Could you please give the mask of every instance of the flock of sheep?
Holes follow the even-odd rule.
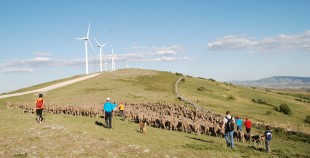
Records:
[[[178,131],[183,132],[196,134],[200,135],[201,134],[212,136],[221,137],[225,136],[221,129],[223,121],[223,116],[219,114],[208,111],[202,109],[198,110],[185,107],[185,106],[173,104],[174,105],[161,102],[156,103],[130,103],[125,105],[124,116],[125,120],[132,121],[137,123],[144,122],[153,127],[174,131]],[[92,104],[79,106],[77,105],[64,105],[46,104],[43,112],[54,114],[67,114],[77,116],[82,116],[98,118],[100,116],[104,116],[102,109],[103,103],[94,103]],[[33,103],[16,103],[18,104],[7,103],[7,108],[14,108],[23,110],[23,112],[28,113],[35,113],[35,108]],[[236,139],[242,142],[244,141],[244,134],[241,130],[235,133]],[[118,110],[116,107],[115,113],[118,114]],[[93,107],[95,108],[88,108]]]

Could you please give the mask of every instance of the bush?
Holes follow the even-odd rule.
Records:
[[[203,91],[207,89],[205,88],[204,88],[203,86],[196,89],[199,91]]]
[[[231,95],[229,95],[227,99],[228,100],[235,100],[235,98]]]
[[[258,99],[257,103],[261,104],[265,104],[268,105],[268,103],[262,99]]]
[[[298,101],[302,102],[302,99],[297,98],[297,99],[294,100]]]
[[[216,82],[216,80],[211,78],[209,80],[213,82]]]
[[[310,124],[310,115],[307,115],[305,119],[305,123],[306,123]]]
[[[272,112],[271,111],[267,111],[265,115],[271,115]]]
[[[278,106],[273,106],[273,108],[274,110],[279,112],[280,111]]]
[[[181,81],[184,82],[185,82],[185,78],[182,78]]]
[[[284,104],[281,104],[279,107],[279,111],[285,113],[283,114],[288,114],[286,115],[291,114],[291,110],[288,105]]]

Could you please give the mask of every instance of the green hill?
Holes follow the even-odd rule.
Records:
[[[19,103],[33,103],[38,94],[29,94],[24,96],[0,99],[1,120],[0,139],[0,156],[9,157],[24,157],[28,156],[33,157],[129,157],[207,157],[241,157],[245,156],[256,157],[300,157],[309,156],[309,137],[300,136],[291,136],[276,132],[272,141],[272,153],[268,155],[262,151],[262,147],[251,144],[236,143],[236,149],[232,151],[225,147],[224,139],[203,135],[198,135],[179,132],[175,132],[149,127],[146,136],[138,132],[138,125],[132,122],[123,121],[119,117],[115,118],[116,125],[114,129],[108,130],[99,125],[104,122],[102,118],[77,117],[69,115],[60,115],[46,114],[46,122],[42,124],[34,123],[35,114],[23,113],[18,110],[6,108],[6,102]],[[178,86],[182,96],[196,103],[206,109],[219,113],[224,114],[226,110],[230,110],[234,116],[248,117],[259,124],[269,124],[286,128],[298,129],[307,132],[310,128],[309,124],[305,124],[304,120],[310,111],[309,103],[296,100],[297,94],[273,92],[262,89],[238,86],[219,82],[212,80],[187,76]],[[112,101],[132,103],[161,102],[188,106],[178,99],[175,94],[175,82],[182,76],[178,74],[159,71],[136,69],[124,69],[111,72],[103,73],[99,76],[64,87],[47,92],[44,96],[46,103],[58,105],[79,105],[100,108],[105,98],[110,97]],[[288,105],[293,112],[288,115],[273,109],[282,104]],[[258,134],[262,134],[262,129],[258,128],[252,131]]]

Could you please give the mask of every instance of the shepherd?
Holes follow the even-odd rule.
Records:
[[[43,94],[39,94],[39,98],[37,98],[35,103],[36,105],[37,122],[40,123],[42,123],[43,118],[42,115],[44,107],[44,103]]]
[[[110,101],[110,100],[109,96],[106,100],[106,101],[103,106],[103,109],[105,113],[105,116],[106,128],[112,128],[112,120],[114,109],[116,106],[115,102],[113,105]]]

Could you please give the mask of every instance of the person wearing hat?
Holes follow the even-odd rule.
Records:
[[[242,126],[243,120],[238,116],[236,120],[237,127],[237,131],[242,131]]]
[[[116,106],[110,102],[110,98],[108,97],[106,100],[106,101],[103,106],[103,108],[105,115],[105,119],[106,127],[108,128],[112,128],[112,123],[113,111]]]

